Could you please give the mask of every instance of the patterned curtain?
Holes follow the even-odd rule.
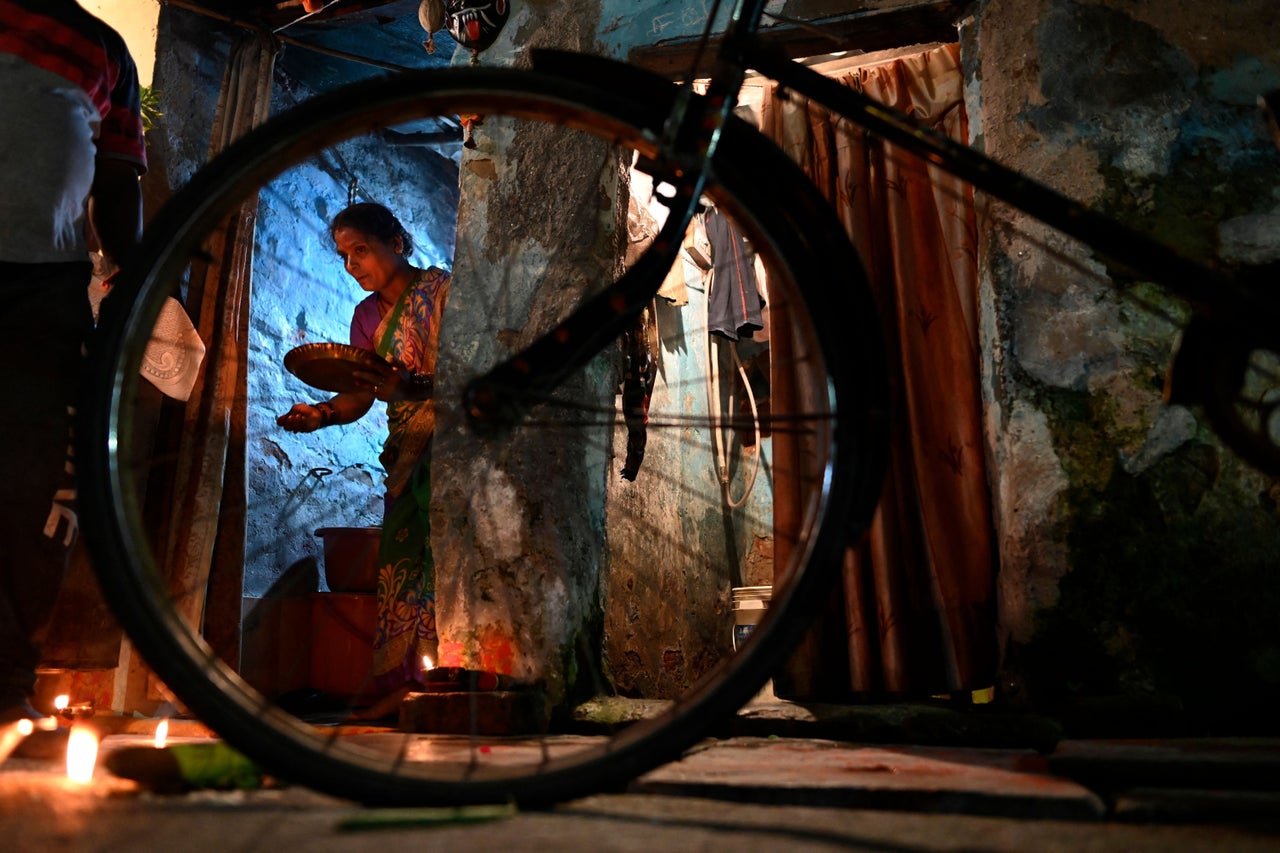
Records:
[[[879,304],[891,365],[893,433],[886,486],[869,534],[846,552],[840,592],[775,684],[778,694],[795,699],[900,698],[960,693],[991,686],[995,676],[994,544],[982,433],[974,212],[971,191],[965,184],[790,93],[781,98],[776,90],[765,95],[762,128],[808,172],[836,208],[862,258]],[[844,83],[961,141],[968,140],[958,46],[948,45],[889,63],[860,68],[839,78]],[[773,436],[779,460],[791,452],[785,436]],[[785,503],[789,484],[779,481],[774,502]],[[775,348],[784,329],[771,328]],[[785,519],[787,506],[775,509]]]

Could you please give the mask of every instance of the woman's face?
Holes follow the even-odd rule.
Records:
[[[332,232],[336,250],[347,271],[365,291],[380,292],[392,282],[395,273],[405,261],[398,251],[400,241],[397,237],[392,244],[354,228],[343,226]]]

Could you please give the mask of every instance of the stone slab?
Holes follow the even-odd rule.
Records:
[[[1012,816],[1023,818],[1100,819],[1106,815],[1106,805],[1096,794],[1076,782],[1049,775],[1044,757],[1032,750],[857,745],[824,740],[735,738],[701,749],[641,777],[632,785],[635,792],[684,796],[700,796],[774,804],[830,806]]]
[[[964,815],[779,806],[633,794],[596,795],[549,810],[518,811],[508,817],[481,822],[440,822],[437,808],[422,809],[422,819],[397,826],[378,825],[379,810],[319,794],[299,786],[246,791],[202,791],[172,796],[154,796],[128,781],[100,772],[89,785],[71,783],[58,765],[12,760],[0,765],[0,848],[9,851],[139,851],[180,850],[184,853],[299,850],[339,853],[425,849],[442,853],[482,851],[590,851],[594,853],[652,853],[656,851],[829,853],[834,850],[909,853],[982,850],[988,853],[1161,853],[1191,851],[1246,853],[1274,853],[1280,837],[1251,823],[1239,825],[1126,823],[1114,821],[1052,821]]]

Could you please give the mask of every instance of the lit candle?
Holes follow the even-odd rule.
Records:
[[[56,697],[54,701],[54,707],[56,711],[61,712],[65,710],[69,705],[69,695],[65,694],[61,694]]]
[[[424,671],[428,671],[433,670],[435,666],[430,656],[424,655],[422,659],[423,663],[423,667]]]
[[[98,738],[94,731],[86,727],[73,726],[69,734],[66,758],[66,769],[68,780],[82,784],[89,784],[93,779],[98,749]]]
[[[155,734],[154,743],[155,747],[159,749],[165,746],[169,724],[168,719],[164,718],[158,723]]]

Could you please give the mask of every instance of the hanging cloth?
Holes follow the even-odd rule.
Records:
[[[711,247],[712,261],[712,281],[708,301],[708,331],[735,342],[744,336],[750,338],[755,331],[763,328],[764,323],[761,310],[764,303],[757,283],[754,252],[747,241],[729,219],[713,209],[707,212],[705,219],[705,229]]]
[[[794,700],[924,697],[966,693],[993,684],[996,673],[995,537],[984,452],[978,311],[977,230],[971,190],[958,179],[789,93],[770,92],[765,103],[765,129],[806,170],[840,215],[862,259],[880,307],[890,366],[892,432],[884,491],[870,531],[845,553],[840,594],[774,680],[776,694]],[[960,141],[968,138],[959,47],[953,44],[856,71],[840,81]],[[804,503],[794,476],[805,450],[793,434],[774,432],[775,519],[798,526]],[[804,345],[803,339],[790,338],[783,305],[775,298],[771,313],[774,412],[788,410],[781,396],[793,384],[783,372],[794,359],[780,354],[783,347]],[[785,566],[787,535],[778,536],[776,565]],[[830,270],[833,288],[843,280],[840,270]]]

